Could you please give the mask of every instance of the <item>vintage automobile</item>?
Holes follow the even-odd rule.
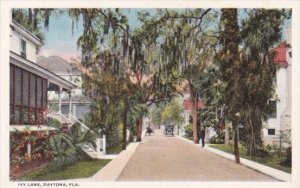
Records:
[[[174,129],[174,125],[169,124],[164,126],[165,128],[165,132],[164,130],[165,135],[170,136],[174,136],[174,132],[173,134]]]

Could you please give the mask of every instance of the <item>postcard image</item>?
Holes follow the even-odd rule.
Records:
[[[247,1],[242,5],[236,1],[70,1],[61,2],[47,1],[1,1],[1,8],[1,92],[1,187],[82,187],[95,186],[120,187],[185,186],[189,187],[212,186],[264,187],[270,185],[277,187],[299,187],[299,115],[299,63],[299,37],[294,33],[299,33],[299,1]]]

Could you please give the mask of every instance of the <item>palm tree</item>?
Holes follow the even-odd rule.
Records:
[[[53,135],[49,138],[49,146],[50,148],[53,152],[55,159],[56,166],[60,167],[65,166],[72,164],[73,164],[82,157],[83,152],[81,148],[85,145],[88,145],[94,148],[96,148],[95,142],[95,134],[90,131],[91,130],[86,131],[82,131],[80,125],[76,123],[70,128],[70,130],[69,131],[63,130]]]

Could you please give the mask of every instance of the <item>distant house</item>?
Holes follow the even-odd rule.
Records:
[[[51,56],[47,57],[41,56],[37,58],[37,64],[65,79],[71,82],[77,86],[77,88],[72,90],[72,97],[70,98],[69,94],[65,94],[61,96],[61,113],[65,115],[69,115],[70,114],[77,119],[83,119],[85,114],[89,111],[89,107],[90,103],[88,99],[84,96],[83,91],[81,88],[82,82],[81,72],[64,59],[58,56]],[[50,104],[58,104],[58,96],[57,92],[49,92],[49,97]],[[69,103],[69,102],[71,99],[71,109]]]
[[[179,135],[184,136],[186,136],[185,129],[185,127],[192,123],[192,110],[193,104],[191,99],[190,98],[190,94],[188,92],[184,92],[184,93],[183,97],[180,98],[182,103],[182,105],[184,109],[183,115],[184,117],[184,122],[180,128],[179,129]],[[205,105],[202,101],[198,101],[197,108],[197,110],[201,109],[205,107]]]
[[[281,137],[283,132],[285,135],[291,128],[290,116],[291,116],[290,110],[291,108],[291,54],[291,50],[288,46],[291,42],[290,28],[288,28],[287,33],[287,41],[282,42],[273,50],[276,52],[275,59],[274,58],[275,63],[279,65],[279,68],[276,73],[276,77],[274,79],[276,86],[276,98],[269,101],[272,106],[273,104],[273,111],[270,113],[269,118],[266,123],[266,127],[263,130],[264,140],[264,144],[267,145],[267,144],[272,145],[276,144],[277,146],[282,145],[287,145],[286,140],[280,139],[280,135]]]
[[[45,114],[47,113],[48,101],[48,92],[55,91],[59,93],[67,93],[71,94],[76,85],[69,81],[48,70],[36,63],[37,59],[37,49],[43,45],[40,40],[16,21],[12,20],[10,26],[11,30],[10,37],[10,111],[10,124],[11,130],[19,129],[28,126],[33,130],[47,128]]]

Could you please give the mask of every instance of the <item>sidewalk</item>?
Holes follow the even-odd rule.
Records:
[[[247,159],[241,158],[240,159],[240,163],[253,169],[258,171],[275,178],[282,181],[287,181],[285,182],[291,181],[292,177],[291,174],[275,169],[267,166]],[[234,155],[228,153],[212,148],[208,146],[205,146],[204,148],[209,151],[214,153],[225,158],[235,161],[235,159]],[[186,141],[192,144],[193,144],[193,142],[185,138],[178,136],[177,136],[178,138]]]

